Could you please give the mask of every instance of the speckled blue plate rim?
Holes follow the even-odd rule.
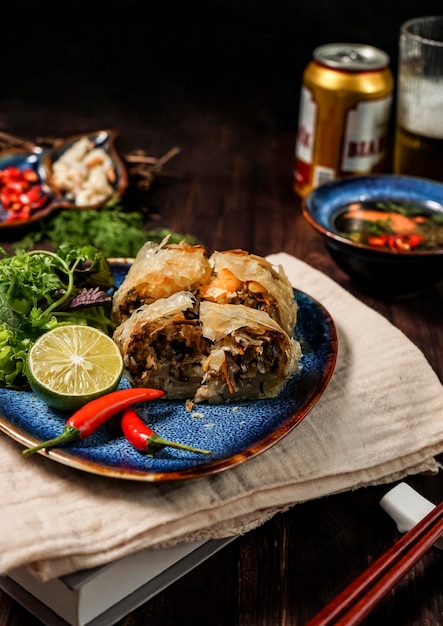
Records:
[[[166,447],[153,457],[137,452],[123,437],[118,422],[112,420],[83,442],[39,452],[43,456],[70,467],[101,476],[148,482],[180,480],[202,477],[231,468],[265,451],[295,428],[319,400],[329,383],[335,367],[337,355],[337,334],[334,322],[326,309],[317,301],[304,292],[293,290],[299,308],[295,336],[301,343],[303,354],[298,372],[291,377],[276,398],[218,405],[198,404],[189,412],[184,401],[170,401],[163,399],[134,406],[140,414],[162,437],[212,451],[208,456]],[[27,447],[56,436],[60,433],[68,416],[47,406],[31,392],[0,389],[0,430]],[[121,282],[129,266],[126,262],[112,264],[117,286]],[[125,378],[121,380],[120,387],[129,386]]]

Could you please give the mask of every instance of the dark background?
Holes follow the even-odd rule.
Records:
[[[128,0],[120,2],[32,2],[28,0],[1,6],[2,48],[0,105],[0,130],[20,133],[21,117],[32,102],[36,136],[88,131],[88,119],[100,117],[103,121],[102,127],[116,127],[123,141],[149,144],[149,126],[168,120],[169,129],[176,126],[178,137],[185,130],[196,101],[207,109],[208,114],[240,118],[247,128],[260,129],[261,125],[275,122],[283,130],[296,130],[298,102],[303,70],[310,60],[314,47],[326,43],[344,41],[372,44],[385,50],[391,56],[391,69],[396,73],[398,32],[401,23],[412,16],[439,13],[442,8],[441,0],[404,1],[390,0],[361,1],[357,0],[266,0],[190,0],[181,2]],[[132,121],[146,120],[146,136],[131,136]],[[74,104],[83,114],[82,122],[70,116],[70,107]]]
[[[295,139],[302,74],[316,46],[332,42],[369,43],[389,53],[392,71],[396,75],[399,24],[412,16],[441,13],[443,0],[383,0],[276,0],[272,2],[245,0],[184,0],[180,2],[127,0],[123,2],[25,2],[2,3],[0,14],[2,53],[0,61],[0,131],[28,137],[63,137],[111,127],[118,131],[118,148],[124,151],[140,148],[158,157],[177,144],[183,151],[169,164],[176,177],[166,178],[149,197],[149,207],[158,222],[180,233],[190,232],[219,250],[241,247],[260,256],[285,250],[336,280],[395,324],[419,347],[441,377],[441,285],[415,299],[387,303],[361,294],[326,254],[321,238],[301,219],[299,204],[292,189]],[[122,624],[206,624],[249,626],[303,624],[399,537],[394,524],[378,505],[387,488],[383,485],[312,501],[293,508],[246,535],[123,620]],[[366,623],[416,625],[443,623],[441,552],[430,551],[413,574],[393,592]],[[4,594],[0,598],[0,623],[4,626],[39,624]],[[442,500],[441,479],[419,476],[407,481],[432,502]],[[11,239],[19,236],[12,228]]]

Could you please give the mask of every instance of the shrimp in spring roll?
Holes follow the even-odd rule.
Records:
[[[178,292],[168,297],[158,300],[151,304],[143,305],[117,327],[113,337],[122,354],[127,377],[133,386],[150,387],[164,390],[168,397],[174,399],[193,398],[203,376],[203,363],[207,357],[208,341],[203,338],[200,324],[195,307],[195,298],[191,292]]]
[[[167,297],[177,292],[184,291],[195,292],[201,283],[208,280],[211,272],[205,246],[187,244],[184,240],[177,244],[168,244],[166,238],[159,244],[148,241],[141,247],[122,284],[116,291],[113,298],[112,318],[117,324],[125,319],[141,305],[152,303],[158,299]]]
[[[298,363],[301,357],[301,349],[299,343],[281,328],[266,312],[241,305],[219,304],[202,300],[199,313],[204,337],[210,340],[212,345],[209,355],[203,366],[204,372],[202,383],[194,398],[195,402],[218,403],[256,398],[264,398],[276,396],[292,373],[298,369]]]
[[[209,259],[212,269],[212,275],[209,281],[200,287],[199,294],[202,299],[220,304],[241,304],[268,313],[289,335],[293,334],[297,313],[297,307],[294,297],[293,289],[282,267],[276,268],[263,257],[250,254],[243,250],[215,251]]]

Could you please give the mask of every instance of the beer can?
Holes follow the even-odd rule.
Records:
[[[363,175],[383,171],[386,166],[389,125],[393,95],[394,79],[389,66],[390,58],[383,50],[364,44],[334,43],[321,46],[314,50],[312,60],[304,71],[300,100],[299,119],[295,153],[294,188],[298,195],[305,197],[312,189],[332,180],[354,175]]]

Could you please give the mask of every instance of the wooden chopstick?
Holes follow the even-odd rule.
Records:
[[[380,557],[308,622],[305,626],[328,626],[332,625],[351,626],[359,624],[371,611],[376,605],[433,545],[443,535],[443,501],[426,516]]]

